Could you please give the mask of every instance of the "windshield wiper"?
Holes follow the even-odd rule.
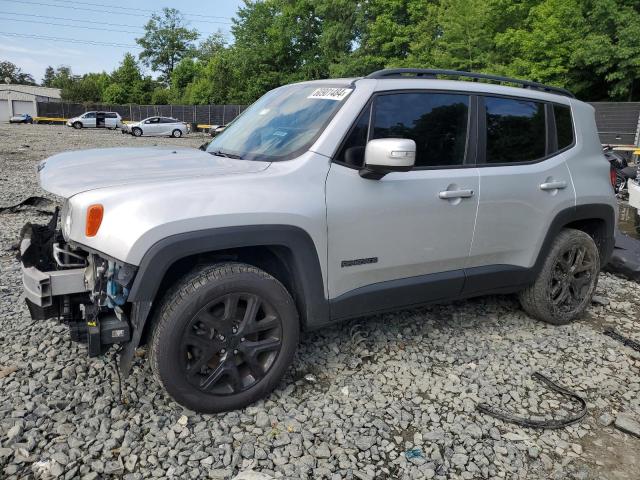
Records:
[[[219,151],[209,152],[209,153],[213,155],[218,156],[234,159],[241,159],[243,158],[239,155],[229,153],[218,150]]]

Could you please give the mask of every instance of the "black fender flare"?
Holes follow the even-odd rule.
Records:
[[[258,246],[274,246],[286,248],[290,254],[291,263],[290,268],[302,304],[301,319],[303,328],[312,329],[329,322],[329,305],[325,293],[325,288],[319,259],[315,245],[309,234],[301,228],[288,225],[251,225],[249,226],[223,227],[187,232],[166,237],[153,245],[142,258],[127,300],[132,304],[131,322],[132,326],[132,340],[124,346],[120,358],[120,369],[124,375],[128,374],[135,351],[139,344],[143,331],[163,278],[169,269],[175,262],[190,256],[235,248]]]
[[[604,266],[609,260],[613,251],[615,243],[615,237],[616,213],[614,208],[608,204],[583,204],[560,211],[554,218],[549,227],[543,243],[539,252],[534,268],[535,275],[540,271],[550,249],[553,241],[562,229],[571,224],[579,221],[596,219],[604,222],[605,228],[604,237],[601,239],[604,244],[598,245],[601,255],[601,266]]]

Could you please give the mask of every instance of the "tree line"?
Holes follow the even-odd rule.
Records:
[[[135,39],[142,49],[137,58],[127,52],[116,71],[74,76],[69,67],[48,68],[42,84],[62,88],[63,99],[111,103],[198,104],[248,104],[268,90],[287,83],[318,78],[362,76],[380,68],[395,67],[440,68],[490,73],[528,79],[566,88],[584,100],[640,100],[640,3],[636,0],[367,0],[245,0],[233,20],[231,43],[219,32],[199,42],[198,31],[190,28],[178,10],[165,8],[161,13],[152,15],[141,38]],[[160,74],[155,80],[142,72],[142,65]]]

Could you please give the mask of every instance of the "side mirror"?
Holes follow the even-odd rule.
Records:
[[[410,139],[390,138],[370,140],[366,145],[364,166],[359,172],[361,177],[369,179],[379,180],[385,175],[392,172],[403,172],[411,170],[415,164],[416,146],[415,141]]]

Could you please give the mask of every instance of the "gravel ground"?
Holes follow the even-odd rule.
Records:
[[[599,303],[592,305],[584,319],[565,327],[551,327],[526,317],[513,297],[490,297],[370,317],[304,336],[294,364],[277,390],[265,400],[241,411],[205,416],[181,409],[153,381],[141,350],[132,374],[123,385],[124,403],[120,397],[112,358],[87,359],[85,347],[71,342],[65,328],[53,322],[31,322],[22,298],[19,266],[10,250],[24,221],[47,220],[32,209],[0,215],[0,478],[211,478],[226,479],[245,471],[261,472],[261,477],[353,479],[488,478],[595,478],[638,479],[640,439],[617,430],[612,423],[622,414],[640,421],[640,354],[601,333],[608,326],[640,341],[638,322],[640,291],[637,284],[603,273],[598,288]],[[35,181],[34,163],[62,150],[127,145],[199,145],[206,137],[193,135],[183,139],[135,138],[108,131],[78,131],[56,126],[1,126],[0,139],[0,207],[11,205],[33,195],[42,195]],[[589,413],[580,423],[560,430],[535,430],[508,424],[477,412],[476,405],[483,402],[522,414],[549,418],[576,410],[579,406],[530,379],[536,370],[587,398]]]

